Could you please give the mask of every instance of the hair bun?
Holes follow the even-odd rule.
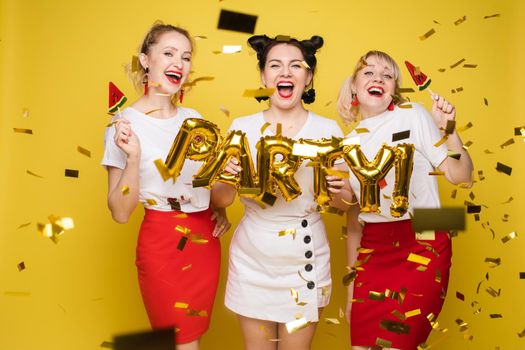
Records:
[[[310,41],[312,44],[315,50],[317,50],[321,48],[323,46],[324,42],[323,38],[320,36],[315,35],[311,37]]]
[[[257,55],[258,58],[264,50],[267,45],[271,42],[271,40],[268,36],[264,35],[254,35],[249,38],[247,42],[250,47],[256,51]]]

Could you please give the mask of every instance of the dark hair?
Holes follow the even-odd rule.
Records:
[[[265,35],[256,35],[248,38],[248,44],[257,52],[258,65],[261,71],[265,66],[268,53],[276,45],[285,43],[296,47],[300,49],[303,55],[305,61],[314,73],[317,62],[315,55],[318,49],[322,47],[324,43],[323,38],[319,36],[313,36],[308,40],[304,40],[300,41],[294,38],[290,38],[289,36],[279,35],[272,39]]]
[[[315,54],[323,45],[324,41],[322,37],[315,35],[308,40],[304,40],[300,41],[294,38],[290,38],[289,36],[279,35],[272,39],[265,35],[256,35],[248,38],[248,43],[257,53],[258,64],[260,71],[264,70],[268,54],[273,47],[280,44],[288,44],[297,47],[301,52],[308,67],[314,75],[317,62]],[[302,99],[305,103],[309,104],[315,101],[315,90],[312,88],[302,94]],[[266,100],[270,97],[256,97],[257,101]]]

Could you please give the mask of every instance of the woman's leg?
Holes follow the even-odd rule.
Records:
[[[177,344],[175,347],[176,350],[199,350],[199,339],[198,339],[191,342],[182,344]]]
[[[246,350],[276,350],[278,341],[271,341],[277,338],[277,323],[275,322],[255,319],[239,315],[237,314],[243,336],[244,342]]]

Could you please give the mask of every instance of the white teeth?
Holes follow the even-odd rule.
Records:
[[[168,76],[173,77],[178,80],[182,78],[182,75],[178,73],[168,72],[164,73]]]
[[[368,92],[372,92],[383,93],[383,91],[381,89],[377,88],[370,88],[368,91]]]
[[[283,82],[284,83],[280,83],[276,86],[281,87],[291,87],[295,86],[291,83]]]

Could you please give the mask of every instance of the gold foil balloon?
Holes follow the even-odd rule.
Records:
[[[361,185],[360,202],[362,212],[371,212],[380,213],[380,192],[379,181],[385,177],[396,161],[396,154],[394,148],[387,145],[383,145],[372,162],[369,162],[361,150],[359,145],[344,146],[344,158],[353,173],[354,173]]]
[[[393,217],[401,217],[406,214],[409,204],[408,200],[410,180],[413,168],[414,145],[410,144],[398,144],[395,148],[396,155],[395,172],[395,183],[392,195],[392,202],[390,208],[390,212]]]
[[[341,143],[342,138],[332,137],[331,139],[309,140],[301,139],[294,147],[294,155],[299,155],[304,158],[312,160],[314,172],[314,199],[322,209],[324,207],[332,200],[332,194],[329,192],[326,177],[327,173],[326,169],[333,167],[336,160],[343,157],[344,153]],[[307,146],[303,148],[302,145]]]
[[[207,159],[217,146],[220,138],[220,132],[216,125],[203,119],[195,118],[187,118],[183,123],[174,141],[167,157],[164,163],[168,171],[169,177],[172,177],[175,182],[180,173],[186,158],[197,161]],[[167,180],[165,176],[163,180]]]
[[[267,136],[261,139],[257,145],[258,153],[258,174],[260,190],[260,194],[255,198],[267,204],[272,205],[276,201],[275,188],[278,187],[287,202],[297,197],[301,194],[301,188],[293,176],[302,163],[302,158],[292,154],[294,142],[293,140],[282,136],[279,133],[275,136]]]
[[[239,188],[239,193],[248,194],[259,194],[259,189],[257,183],[255,171],[247,137],[242,131],[231,131],[216,150],[209,158],[194,177],[193,183],[193,187],[205,187],[209,188],[218,180],[234,185]],[[224,172],[222,172],[231,157],[236,157],[239,161],[242,170],[239,174],[235,175]]]

